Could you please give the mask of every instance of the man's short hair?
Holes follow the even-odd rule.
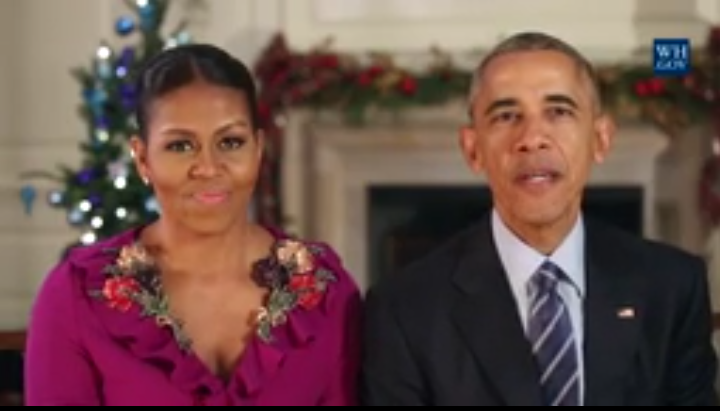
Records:
[[[562,40],[547,34],[539,32],[521,32],[504,40],[494,47],[483,59],[473,73],[468,98],[468,103],[470,114],[475,99],[480,87],[487,66],[497,58],[510,53],[532,51],[556,51],[568,57],[576,63],[581,72],[590,82],[594,99],[600,110],[602,105],[601,91],[599,81],[592,63],[575,48]]]

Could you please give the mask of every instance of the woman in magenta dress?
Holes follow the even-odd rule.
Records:
[[[258,124],[258,107],[253,79],[244,65],[223,51],[208,45],[188,45],[165,51],[146,66],[138,78],[138,135],[131,143],[139,176],[152,188],[162,211],[159,220],[73,252],[49,274],[33,305],[26,355],[26,405],[229,405],[355,405],[361,297],[358,288],[328,245],[290,238],[279,231],[256,225],[248,217],[250,200],[257,181],[264,143]]]

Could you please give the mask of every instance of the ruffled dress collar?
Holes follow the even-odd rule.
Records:
[[[311,309],[303,309],[298,306],[288,312],[284,322],[271,329],[272,341],[266,341],[254,335],[240,359],[230,380],[226,382],[213,374],[191,350],[182,348],[170,327],[164,327],[152,316],[147,316],[139,305],[133,304],[124,311],[110,305],[103,298],[89,298],[92,309],[111,337],[140,360],[157,368],[167,375],[172,384],[191,395],[210,396],[221,394],[233,396],[239,401],[249,399],[261,389],[266,381],[273,377],[290,351],[306,346],[318,335],[332,300],[332,287],[328,287],[322,299]],[[104,289],[108,276],[105,269],[115,261],[120,249],[136,241],[141,229],[134,229],[124,233],[96,246],[77,250],[72,260],[76,270],[82,277],[84,285],[90,295]],[[316,261],[320,269],[332,270],[332,263],[319,257]],[[290,238],[278,230],[270,229],[278,242]]]

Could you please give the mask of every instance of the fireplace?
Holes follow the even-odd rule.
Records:
[[[478,217],[489,208],[490,195],[481,188],[487,185],[484,176],[475,174],[468,169],[457,145],[457,128],[466,121],[464,102],[456,102],[441,108],[411,109],[387,118],[378,114],[370,116],[361,127],[349,126],[333,113],[294,111],[288,115],[282,166],[282,203],[286,228],[294,234],[328,243],[334,248],[361,289],[366,290],[376,278],[412,259]],[[647,237],[657,239],[666,229],[658,224],[658,207],[656,161],[667,145],[667,138],[657,128],[641,123],[623,123],[618,128],[619,132],[610,156],[591,173],[586,208],[590,212]],[[444,215],[443,220],[437,221],[436,215]],[[678,186],[664,180],[663,185]]]
[[[368,227],[367,236],[368,264],[371,282],[397,271],[412,261],[426,254],[448,238],[479,219],[491,209],[491,195],[487,186],[432,186],[378,185],[369,187],[367,197]],[[638,235],[643,234],[643,197],[642,186],[617,186],[591,187],[586,190],[583,208],[586,214]]]

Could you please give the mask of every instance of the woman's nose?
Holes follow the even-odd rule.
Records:
[[[194,177],[211,178],[217,176],[220,170],[220,163],[215,152],[207,149],[200,152],[192,169],[192,173]]]

